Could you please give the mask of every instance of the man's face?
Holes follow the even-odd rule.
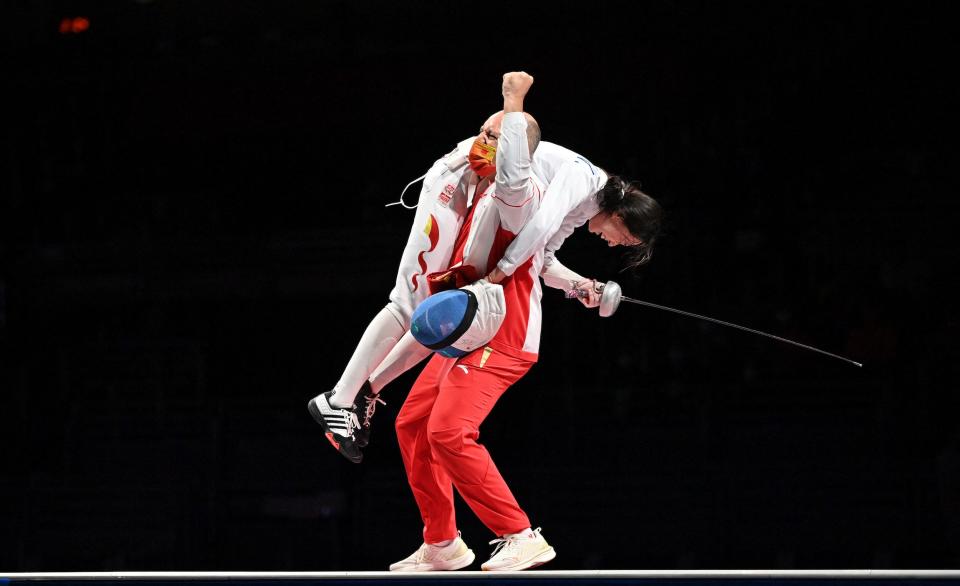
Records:
[[[476,140],[486,145],[496,148],[498,144],[503,117],[503,112],[498,112],[487,119],[481,128]]]
[[[621,245],[632,246],[642,244],[641,240],[632,235],[627,228],[619,215],[605,212],[601,212],[589,220],[588,228],[590,232],[598,235],[606,241],[610,247]]]
[[[483,125],[480,132],[474,142],[468,155],[468,160],[471,168],[480,178],[488,178],[496,172],[496,150],[499,140],[503,114],[500,112],[490,117]]]

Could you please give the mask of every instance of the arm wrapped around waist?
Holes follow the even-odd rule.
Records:
[[[480,277],[475,268],[469,265],[459,265],[443,271],[440,271],[427,275],[427,283],[431,295],[444,291],[453,289],[457,289],[478,281]]]

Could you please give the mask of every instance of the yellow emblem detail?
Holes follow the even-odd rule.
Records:
[[[488,359],[492,353],[493,349],[489,347],[485,347],[479,365],[480,368],[483,368]]]

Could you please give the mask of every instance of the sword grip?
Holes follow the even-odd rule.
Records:
[[[609,281],[605,284],[594,280],[594,292],[601,295],[599,307],[599,313],[601,317],[609,317],[617,310],[622,296],[620,287],[615,281]],[[567,298],[585,298],[588,294],[586,290],[580,289],[575,286],[566,293]]]

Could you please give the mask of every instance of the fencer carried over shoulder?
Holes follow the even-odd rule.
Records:
[[[599,206],[595,196],[607,181],[607,174],[580,154],[559,145],[541,140],[532,158],[531,174],[541,179],[546,186],[542,198],[538,198],[536,210],[528,219],[497,265],[505,274],[512,274],[539,250],[544,252],[541,274],[546,285],[569,292],[575,289],[575,284],[587,288],[592,281],[567,268],[556,259],[554,253],[574,230],[599,212]],[[370,376],[370,382],[374,389],[378,390],[418,363],[432,351],[419,344],[408,332]],[[576,297],[588,307],[595,307],[599,302],[599,293],[583,297]],[[508,217],[512,208],[501,204],[497,209]],[[518,152],[514,149],[501,149],[496,153],[499,158],[506,152]]]
[[[434,164],[425,176],[412,228],[402,255],[394,287],[389,296],[390,300],[369,325],[336,387],[336,399],[342,404],[348,404],[368,377],[375,393],[381,387],[376,376],[369,376],[378,368],[389,371],[388,380],[418,363],[428,354],[413,340],[399,342],[409,327],[413,310],[429,295],[429,277],[449,268],[458,235],[474,199],[481,174],[492,171],[495,160],[498,168],[496,193],[503,193],[504,199],[482,198],[473,211],[470,237],[463,252],[465,265],[477,269],[470,281],[486,274],[489,250],[505,215],[507,224],[514,228],[534,213],[536,207],[517,205],[526,199],[537,205],[540,199],[523,195],[530,189],[544,190],[521,178],[529,172],[530,154],[527,148],[519,149],[518,157],[505,159],[514,149],[512,143],[498,149],[479,149],[477,136],[460,142],[454,150]],[[514,137],[519,140],[526,128],[524,116],[520,113],[518,122],[513,114],[506,123],[509,144]],[[503,217],[501,204],[509,206]],[[489,168],[483,167],[485,153]],[[513,165],[523,167],[515,171]]]

